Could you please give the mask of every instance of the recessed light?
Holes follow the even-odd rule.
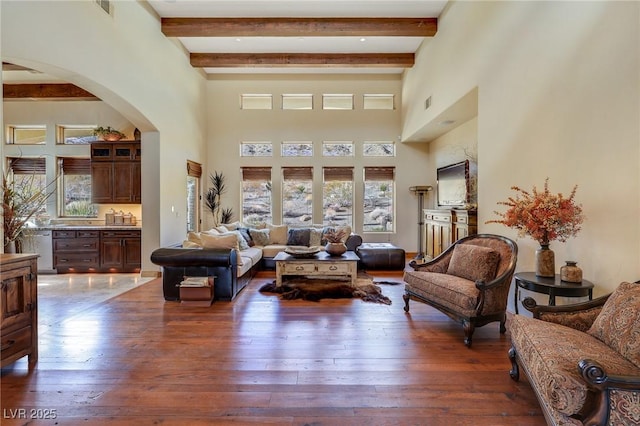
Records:
[[[450,125],[455,123],[455,120],[445,120],[438,123],[441,125],[444,126]]]
[[[240,42],[243,40],[240,38],[236,38],[235,40],[236,42]]]
[[[365,42],[366,40],[366,38],[362,37],[364,38],[360,38],[360,42]]]

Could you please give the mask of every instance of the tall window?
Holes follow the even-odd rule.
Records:
[[[312,191],[313,167],[283,167],[282,210],[282,224],[297,225],[304,225],[312,222]]]
[[[21,158],[8,158],[8,165],[12,176],[8,177],[12,180],[12,190],[18,194],[19,198],[25,202],[33,197],[33,195],[47,192],[46,177],[46,160],[43,158]],[[46,206],[43,206],[37,213],[41,213],[46,211]],[[27,206],[27,210],[31,209]]]
[[[345,225],[352,226],[353,220],[353,167],[323,167],[323,224],[328,225]]]
[[[394,232],[394,216],[395,212],[394,203],[395,188],[394,167],[364,167],[364,211],[363,232]]]
[[[242,167],[242,214],[241,221],[246,224],[251,225],[255,225],[261,223],[272,223],[272,196],[271,167]]]
[[[66,157],[58,157],[58,164],[61,177],[61,191],[59,191],[59,198],[60,216],[83,217],[97,217],[97,206],[91,202],[91,170],[89,158]]]
[[[199,231],[200,225],[200,183],[202,172],[201,164],[188,160],[187,161],[187,232],[191,231],[195,232]]]

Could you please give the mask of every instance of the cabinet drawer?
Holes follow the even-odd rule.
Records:
[[[295,262],[291,263],[284,264],[284,273],[294,273],[299,274],[305,272],[312,273],[316,271],[316,266],[312,263]]]
[[[99,236],[99,231],[90,231],[80,230],[82,231],[77,231],[76,236],[78,238],[98,238]]]
[[[2,359],[8,358],[23,351],[27,351],[30,352],[32,335],[32,326],[27,326],[11,333],[3,334],[1,340],[1,347]]]
[[[53,240],[53,246],[55,252],[67,252],[88,251],[92,251],[97,252],[99,249],[99,238],[84,238],[82,239],[59,239]]]
[[[98,253],[68,253],[64,254],[58,254],[54,255],[54,267],[70,267],[93,268],[97,268],[99,265],[99,257]]]
[[[53,230],[52,234],[52,238],[56,239],[57,238],[75,238],[76,236],[76,231],[68,230]]]
[[[433,220],[445,222],[451,222],[451,216],[443,215],[433,215]]]
[[[320,263],[318,265],[318,272],[327,273],[342,273],[349,272],[349,264],[342,262],[338,263],[328,263],[330,264]]]
[[[139,230],[131,230],[129,231],[102,231],[102,234],[101,234],[103,238],[137,238],[141,237],[141,234]]]
[[[463,224],[467,224],[468,222],[468,217],[464,216],[458,217],[457,218],[457,222]]]

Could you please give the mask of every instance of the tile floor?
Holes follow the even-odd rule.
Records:
[[[51,326],[96,305],[154,279],[155,278],[142,277],[136,273],[121,273],[117,274],[38,274],[38,318],[39,334],[46,333]]]

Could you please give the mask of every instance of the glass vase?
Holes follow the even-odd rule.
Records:
[[[541,243],[540,248],[537,249],[535,253],[535,272],[536,276],[543,277],[548,277],[553,278],[555,275],[555,255],[553,251],[549,247],[549,243],[545,244]]]
[[[560,268],[560,272],[561,280],[567,282],[578,283],[582,282],[582,272],[581,268],[577,266],[577,262],[573,261],[565,261],[566,265],[565,265]]]

